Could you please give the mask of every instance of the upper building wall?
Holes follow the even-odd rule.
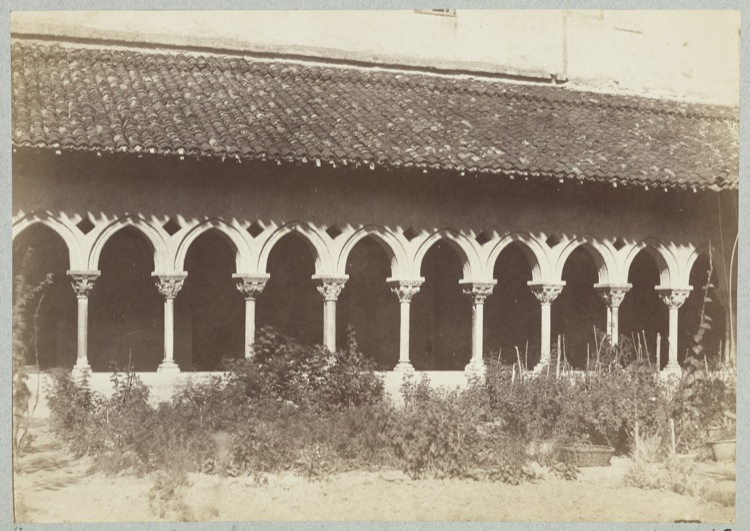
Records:
[[[738,11],[499,11],[459,10],[448,16],[413,11],[360,11],[129,12],[13,12],[11,26],[15,34],[39,34],[52,36],[225,49],[261,53],[279,53],[382,64],[427,67],[564,80],[587,89],[632,93],[738,106],[739,98],[740,15]]]

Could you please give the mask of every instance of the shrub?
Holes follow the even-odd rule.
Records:
[[[479,435],[477,427],[478,419],[469,414],[459,405],[457,392],[450,392],[440,396],[436,394],[432,399],[408,404],[399,419],[393,442],[397,456],[403,460],[405,472],[414,479],[430,476],[435,477],[460,477],[465,475],[468,469],[475,461],[478,447]]]
[[[49,410],[51,427],[56,436],[65,442],[74,455],[94,454],[100,452],[105,447],[106,441],[100,436],[101,426],[101,412],[104,411],[105,398],[89,388],[87,380],[76,382],[68,371],[61,370],[51,371],[51,383],[46,390]]]
[[[254,346],[254,359],[236,361],[228,365],[227,395],[230,400],[236,403],[244,398],[251,401],[271,399],[289,402],[297,406],[327,409],[338,409],[378,403],[384,396],[384,387],[381,379],[374,371],[376,366],[360,352],[353,332],[350,328],[347,348],[332,354],[323,346],[305,347],[265,326],[260,332]]]

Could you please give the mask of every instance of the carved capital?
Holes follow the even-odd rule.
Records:
[[[252,300],[262,293],[270,276],[268,275],[250,275],[234,274],[233,277],[235,279],[237,288],[246,300]]]
[[[558,283],[537,283],[529,282],[528,285],[531,291],[541,304],[551,304],[561,292],[565,284],[564,282]]]
[[[347,276],[338,277],[316,276],[312,278],[318,283],[316,287],[318,291],[323,297],[325,301],[336,301],[349,277]]]
[[[471,298],[474,304],[483,304],[488,296],[491,295],[496,284],[496,280],[491,282],[471,282],[461,283],[462,287],[463,293]]]
[[[67,273],[71,278],[71,283],[78,299],[86,299],[93,288],[96,280],[100,275],[100,271],[68,271]]]
[[[675,310],[680,308],[687,298],[692,290],[691,285],[686,287],[676,288],[664,288],[658,287],[656,288],[662,301],[667,305],[670,310]]]
[[[600,296],[608,307],[619,307],[621,304],[625,296],[633,286],[629,284],[619,285],[614,285],[598,284],[594,286]]]
[[[151,277],[154,277],[156,286],[162,296],[163,296],[168,300],[174,300],[181,289],[187,276],[187,272],[182,273],[168,274],[161,274],[153,273]]]
[[[389,280],[388,282],[391,287],[391,291],[398,296],[400,302],[405,303],[409,303],[415,295],[419,292],[420,288],[424,281],[421,277],[420,279],[400,280]]]

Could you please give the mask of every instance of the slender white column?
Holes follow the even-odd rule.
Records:
[[[551,339],[551,304],[561,292],[566,282],[552,283],[539,283],[531,281],[527,283],[532,292],[541,304],[541,341],[540,350],[541,354],[539,367],[549,363],[551,358],[551,351],[550,347]]]
[[[424,281],[423,277],[418,279],[402,280],[388,279],[388,282],[391,287],[391,291],[398,296],[400,303],[400,333],[399,360],[395,368],[396,371],[413,371],[413,367],[410,362],[409,353],[410,331],[410,303],[412,299],[419,291],[420,287]]]
[[[678,313],[679,309],[688,297],[692,287],[688,286],[677,288],[672,288],[657,286],[656,288],[662,300],[669,309],[669,327],[668,350],[668,362],[665,368],[665,372],[678,373],[682,372],[677,360],[678,346]]]
[[[79,375],[89,374],[91,370],[87,354],[88,330],[88,295],[93,288],[95,280],[100,276],[100,271],[71,271],[67,272],[72,280],[72,285],[77,297],[77,357],[73,372]]]
[[[318,283],[317,288],[319,292],[324,297],[324,327],[323,342],[330,352],[336,352],[336,302],[349,276],[336,277],[332,276],[317,275],[312,278]]]
[[[463,293],[472,298],[472,347],[471,360],[464,369],[470,372],[483,373],[485,369],[483,359],[483,308],[485,300],[492,292],[497,281],[488,282],[463,282],[459,283],[463,286]]]
[[[162,362],[157,369],[157,372],[165,372],[176,373],[180,371],[179,367],[174,360],[174,300],[182,287],[185,279],[187,276],[187,272],[181,272],[181,273],[167,274],[152,273],[156,283],[157,288],[164,297],[165,301],[164,310],[164,357]]]
[[[233,274],[233,277],[236,281],[237,288],[244,297],[245,301],[245,349],[244,354],[246,359],[252,358],[253,354],[253,346],[255,338],[256,319],[255,316],[255,303],[256,299],[264,289],[270,275],[255,275]]]
[[[619,308],[625,296],[632,286],[632,284],[624,284],[620,285],[610,284],[594,284],[595,288],[607,306],[607,335],[611,345],[617,345],[619,337]]]

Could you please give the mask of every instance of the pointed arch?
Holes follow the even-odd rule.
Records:
[[[91,247],[88,260],[88,269],[93,270],[97,270],[102,250],[109,239],[120,230],[126,227],[132,227],[138,230],[146,239],[149,243],[154,253],[154,268],[156,272],[167,272],[172,271],[170,262],[168,258],[168,246],[165,238],[162,232],[144,219],[135,215],[128,215],[117,219],[110,223],[98,234]]]
[[[340,275],[345,275],[347,262],[349,255],[358,242],[370,236],[374,239],[387,254],[391,263],[391,272],[393,278],[400,278],[403,272],[408,269],[408,264],[406,252],[402,244],[394,233],[383,227],[374,225],[369,225],[358,230],[347,239],[340,251],[336,265],[336,273]]]
[[[541,244],[531,234],[520,232],[516,232],[504,236],[494,245],[488,254],[485,269],[493,277],[495,265],[500,254],[507,246],[513,243],[518,243],[520,248],[526,257],[532,269],[532,281],[538,282],[550,277],[549,270],[548,261],[545,250]]]
[[[682,277],[684,281],[680,284],[685,285],[690,284],[689,280],[694,266],[696,262],[701,255],[709,256],[713,250],[708,242],[704,242],[692,250],[683,265]],[[724,282],[721,275],[717,275],[717,280],[723,289]]]
[[[672,280],[679,281],[679,273],[676,261],[673,255],[661,241],[655,238],[647,238],[635,244],[628,252],[625,258],[623,270],[624,280],[627,281],[632,263],[635,258],[641,251],[645,250],[653,259],[659,271],[660,281],[660,286],[672,286]]]
[[[268,258],[275,244],[283,237],[292,232],[298,233],[307,244],[314,256],[315,260],[315,271],[317,275],[329,273],[333,270],[331,266],[330,252],[324,240],[316,231],[300,221],[295,221],[286,224],[276,229],[262,245],[258,260],[257,271],[263,273],[267,273],[267,268]]]
[[[616,262],[614,256],[609,248],[589,236],[581,236],[567,243],[559,253],[555,266],[555,276],[556,280],[561,280],[566,261],[577,248],[582,247],[594,261],[598,274],[598,282],[602,284],[608,284],[615,281]]]
[[[195,240],[203,234],[209,231],[213,230],[217,231],[230,246],[235,254],[235,264],[236,272],[252,272],[251,267],[253,261],[251,258],[251,248],[248,242],[238,228],[227,223],[223,220],[218,218],[211,218],[202,221],[187,232],[177,245],[173,262],[175,272],[184,270],[185,260],[190,247]]]
[[[442,229],[433,233],[422,242],[415,253],[412,268],[412,274],[415,278],[421,276],[421,270],[423,259],[426,254],[434,244],[441,240],[446,241],[457,253],[462,266],[463,274],[463,278],[467,280],[475,280],[481,278],[482,269],[477,251],[468,238],[456,231],[446,229]]]
[[[80,231],[75,230],[56,218],[47,213],[32,213],[14,222],[12,226],[12,241],[15,241],[17,237],[27,229],[34,225],[39,224],[46,226],[56,233],[64,242],[68,251],[68,259],[70,270],[81,270],[86,269],[86,256],[83,250],[83,246],[79,240]]]

